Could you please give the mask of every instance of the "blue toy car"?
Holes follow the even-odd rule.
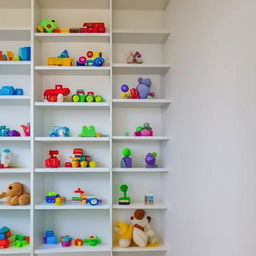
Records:
[[[12,86],[2,86],[2,88],[0,90],[0,95],[22,95],[24,94],[23,89],[19,88],[16,88],[16,89]]]

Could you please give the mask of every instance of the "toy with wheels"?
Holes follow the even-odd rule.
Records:
[[[44,91],[43,96],[45,101],[52,102],[63,102],[64,98],[64,96],[68,96],[70,93],[70,89],[68,88],[63,88],[63,85],[55,85],[55,88],[53,89],[48,89]]]
[[[95,95],[94,92],[87,92],[87,94],[84,93],[86,92],[82,89],[79,89],[75,92],[77,93],[72,96],[72,101],[75,102],[102,102],[104,101],[102,96],[98,95]]]
[[[52,20],[46,19],[45,19],[40,22],[40,25],[37,26],[37,31],[43,33],[43,32],[50,33],[54,33],[52,32],[57,33],[61,31],[59,30],[57,22],[53,19]]]
[[[86,54],[86,56],[81,56],[76,63],[77,66],[102,66],[104,64],[105,60],[102,56],[102,52],[98,52],[88,51]]]

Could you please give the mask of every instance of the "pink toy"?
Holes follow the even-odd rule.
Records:
[[[30,123],[27,123],[27,125],[21,125],[22,128],[25,135],[26,136],[30,136]]]
[[[139,126],[136,128],[136,132],[134,132],[134,136],[153,136],[153,132],[152,128],[151,128],[149,123],[144,123],[143,126]]]

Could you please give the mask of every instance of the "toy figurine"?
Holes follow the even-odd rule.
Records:
[[[144,123],[143,126],[138,126],[136,129],[136,133],[135,131],[134,136],[153,136],[153,132],[152,128],[151,128],[149,123]]]
[[[60,167],[59,152],[60,151],[54,150],[50,150],[49,153],[50,158],[49,156],[49,158],[45,160],[45,167],[48,168],[56,168]]]
[[[127,197],[128,186],[124,184],[120,186],[120,189],[122,193],[123,191],[123,196],[119,198],[119,205],[129,205],[131,201],[130,197]]]
[[[54,231],[50,230],[48,231],[46,231],[44,236],[43,239],[43,244],[58,244],[58,239],[56,235],[55,237]]]
[[[4,125],[0,126],[0,137],[8,137],[9,135],[10,129],[8,128]]]
[[[54,19],[50,20],[49,19],[45,19],[40,22],[40,25],[37,26],[37,31],[39,32],[54,33],[52,32],[56,33],[60,32],[58,28],[58,25]]]
[[[125,62],[129,64],[139,64],[143,63],[142,56],[142,54],[141,53],[137,51],[134,53],[133,51],[129,51],[125,56]]]
[[[70,93],[70,89],[68,88],[63,88],[63,85],[55,85],[55,89],[48,89],[44,91],[43,96],[45,101],[52,102],[63,102],[64,100],[64,96],[68,96]]]
[[[146,165],[145,168],[157,168],[156,160],[157,154],[158,153],[154,152],[152,153],[148,153],[145,158]]]
[[[72,242],[72,238],[70,236],[66,235],[67,236],[61,236],[60,238],[60,242],[63,248],[64,247],[70,247]]]
[[[152,84],[152,83],[151,79],[147,78],[139,78],[138,80],[138,84],[136,88],[138,92],[139,96],[141,99],[145,99],[149,96],[153,97],[156,95],[152,92],[150,92],[150,88]]]
[[[49,131],[49,136],[52,137],[70,137],[70,129],[67,127],[58,126],[54,126],[50,132]]]
[[[30,123],[27,123],[27,125],[21,125],[22,128],[25,136],[30,136]]]
[[[101,244],[101,239],[99,237],[95,236],[89,236],[89,238],[85,239],[84,238],[84,243],[89,246],[97,246],[95,245]]]
[[[8,134],[8,136],[13,137],[20,137],[21,136],[20,132],[19,132],[16,130],[11,130]]]
[[[123,156],[124,156],[121,160],[120,167],[123,168],[132,168],[132,158],[130,157],[132,152],[131,151],[129,148],[124,148],[122,151]]]
[[[11,162],[11,153],[10,149],[2,149],[0,156],[1,156],[0,167],[1,168],[8,168]]]
[[[9,247],[10,243],[9,239],[7,239],[11,237],[11,232],[9,228],[4,226],[4,228],[3,226],[0,230],[0,249],[4,249]]]

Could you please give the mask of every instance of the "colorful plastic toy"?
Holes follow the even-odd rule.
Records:
[[[100,137],[104,136],[100,133],[96,133],[96,131],[95,126],[90,126],[89,128],[86,126],[82,126],[82,132],[77,136],[82,137]]]
[[[4,55],[2,51],[0,51],[0,61],[5,61],[6,60],[6,56]]]
[[[58,25],[54,19],[50,20],[49,19],[45,19],[40,22],[40,25],[37,26],[37,31],[39,32],[54,33],[52,32],[56,33],[60,32],[58,28]]]
[[[11,153],[10,149],[2,149],[0,156],[1,157],[0,160],[1,158],[0,164],[0,168],[8,168],[11,162]]]
[[[51,65],[60,66],[75,66],[75,62],[73,58],[70,58],[67,50],[63,50],[65,51],[62,51],[60,55],[57,57],[48,57],[47,62],[48,65],[53,66]]]
[[[146,166],[144,167],[149,168],[157,168],[156,160],[157,154],[158,153],[154,152],[152,153],[148,153],[145,158]]]
[[[70,89],[68,88],[63,88],[63,85],[55,85],[55,89],[49,89],[45,90],[43,94],[44,100],[48,101],[49,102],[63,102],[64,100],[64,96],[68,96],[70,93]]]
[[[43,244],[58,244],[58,240],[57,236],[54,235],[54,231],[50,230],[48,231],[46,231],[44,236],[43,239]]]
[[[83,246],[84,243],[82,239],[78,238],[77,239],[76,238],[74,242],[75,246]]]
[[[19,88],[16,89],[12,86],[2,86],[2,88],[0,90],[0,94],[1,96],[8,95],[22,95],[24,94],[23,89]]]
[[[64,247],[70,247],[72,243],[72,238],[68,235],[64,236],[61,236],[60,238],[60,242],[63,248]]]
[[[102,58],[102,52],[98,52],[88,51],[86,54],[86,56],[83,56],[79,57],[78,61],[76,62],[76,66],[102,66],[104,64],[105,60],[106,59]]]
[[[152,194],[148,194],[144,196],[145,205],[153,205],[154,203],[154,195]]]
[[[74,192],[75,196],[72,197],[72,201],[74,202],[78,202],[85,205],[87,204],[91,206],[95,206],[101,204],[102,202],[102,200],[98,199],[95,197],[90,195],[86,195],[86,192],[80,188],[77,188]]]
[[[49,153],[50,158],[49,156],[49,158],[45,160],[45,167],[48,168],[56,168],[60,167],[59,152],[60,151],[54,150],[50,150]]]
[[[70,137],[70,129],[68,127],[62,126],[54,126],[50,132],[49,131],[49,136],[52,137]]]
[[[10,129],[8,128],[4,125],[0,126],[0,137],[8,137],[9,135]]]
[[[7,238],[11,237],[11,233],[9,228],[7,227],[2,227],[0,230],[0,249],[4,249],[9,247],[10,243],[9,239]]]
[[[29,245],[30,241],[30,237],[28,236],[26,236],[18,234],[16,236],[15,234],[15,239],[14,246],[19,247],[17,248],[23,247]]]
[[[132,158],[130,157],[132,152],[131,151],[129,148],[124,148],[122,151],[123,156],[124,156],[121,160],[120,167],[123,168],[132,168]]]
[[[90,167],[96,167],[96,163],[95,161],[91,161],[91,157],[88,155],[84,155],[84,150],[80,148],[75,148],[73,151],[74,156],[71,156],[72,162],[67,162],[65,163],[65,167],[81,168]]]
[[[125,56],[125,62],[129,64],[139,64],[143,63],[142,56],[143,55],[139,52],[138,51],[134,52],[133,51],[129,51]]]
[[[121,87],[121,89],[122,93],[121,93],[120,97],[124,99],[130,99],[128,98],[135,99],[139,99],[139,97],[140,99],[139,94],[136,88],[131,88],[129,91],[129,86],[125,84],[124,83]]]
[[[80,32],[83,33],[105,33],[105,27],[104,23],[84,23],[82,28],[80,28]]]
[[[65,197],[61,197],[60,195],[55,193],[56,192],[49,192],[45,197],[45,202],[51,204],[56,204],[54,205],[58,206],[62,205],[65,201]]]
[[[123,196],[119,198],[119,205],[129,205],[131,201],[130,197],[127,197],[128,186],[125,184],[121,185],[120,188],[121,192],[123,192]]]
[[[19,132],[16,130],[11,130],[8,135],[10,137],[20,137],[21,136],[20,132]]]
[[[152,128],[151,128],[149,123],[144,123],[143,126],[139,126],[136,128],[136,132],[134,132],[134,136],[153,136],[153,132]]]
[[[27,123],[27,125],[21,125],[22,128],[25,136],[30,136],[30,123]]]
[[[95,236],[90,236],[89,238],[85,239],[84,238],[84,243],[89,246],[98,246],[96,245],[101,244],[101,239],[99,237]]]
[[[72,95],[72,101],[75,102],[102,102],[104,101],[103,97],[99,95],[95,95],[94,92],[87,92],[87,94],[86,95],[83,89],[78,89],[76,92],[76,94]]]
[[[19,50],[19,59],[22,61],[30,61],[31,59],[31,47],[20,47]]]

